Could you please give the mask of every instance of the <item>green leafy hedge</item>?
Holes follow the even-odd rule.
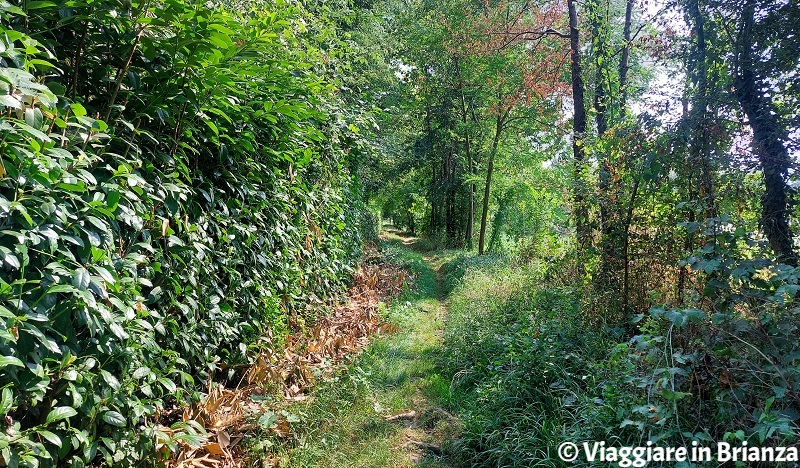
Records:
[[[180,442],[198,443],[200,429],[178,422],[179,435],[171,438],[156,428],[179,420],[173,408],[198,398],[211,379],[227,379],[268,330],[279,336],[291,325],[310,319],[329,294],[336,294],[349,276],[361,244],[355,224],[363,211],[357,184],[349,170],[356,165],[363,146],[357,134],[361,116],[347,113],[335,94],[337,39],[324,18],[309,15],[297,2],[280,0],[241,12],[180,0],[160,2],[66,0],[0,3],[0,277],[0,413],[9,425],[0,434],[0,455],[8,466],[82,466],[86,464],[133,465]]]

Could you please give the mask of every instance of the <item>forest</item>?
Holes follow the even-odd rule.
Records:
[[[0,436],[0,467],[469,466],[795,466],[769,458],[768,448],[781,448],[800,462],[800,275],[797,243],[800,146],[800,3],[792,0],[69,0],[0,0]],[[630,447],[708,447],[715,457],[680,460],[618,454]],[[601,460],[579,446],[598,442],[607,452]],[[722,445],[743,448],[738,459],[720,458]]]

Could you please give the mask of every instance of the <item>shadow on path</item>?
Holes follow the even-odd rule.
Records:
[[[436,252],[425,252],[425,258],[416,248],[416,239],[394,229],[383,233],[385,260],[400,264],[413,275],[415,284],[383,311],[386,319],[398,325],[395,334],[375,338],[371,346],[348,366],[347,371],[320,386],[313,394],[312,400],[297,410],[301,421],[295,428],[295,439],[288,448],[279,450],[280,466],[375,467],[448,467],[441,445],[457,436],[460,422],[441,407],[449,397],[449,379],[440,375],[435,358],[441,350],[443,323],[445,317],[443,269],[444,258]]]

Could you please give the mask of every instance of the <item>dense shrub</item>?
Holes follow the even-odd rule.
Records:
[[[323,52],[337,41],[324,17],[309,15],[297,2],[280,0],[243,12],[182,1],[110,3],[81,0],[67,3],[27,2],[0,5],[0,259],[0,388],[0,410],[10,425],[0,436],[0,454],[7,465],[135,464],[180,442],[198,443],[200,429],[177,421],[179,405],[199,398],[211,379],[228,379],[268,329],[277,335],[314,317],[315,311],[344,284],[359,253],[361,238],[356,225],[364,208],[350,170],[359,159],[358,119],[337,107],[335,51]],[[157,427],[175,424],[169,434]]]
[[[473,268],[454,268],[465,272],[451,294],[441,362],[453,380],[451,404],[464,420],[464,433],[450,446],[450,454],[464,465],[499,466],[561,466],[554,449],[562,442],[604,441],[615,446],[641,445],[649,440],[660,446],[689,446],[693,441],[710,447],[714,441],[747,442],[756,446],[777,446],[795,443],[800,412],[796,390],[800,384],[798,368],[797,307],[798,275],[794,268],[750,256],[741,246],[758,246],[759,242],[744,237],[744,230],[730,229],[706,231],[708,243],[685,262],[709,285],[680,307],[670,303],[654,306],[646,315],[633,317],[632,323],[618,327],[599,326],[591,306],[595,303],[591,290],[565,286],[550,269],[563,269],[562,262],[543,268],[534,263],[474,263]],[[462,259],[456,265],[469,263]]]
[[[800,289],[798,272],[795,268],[751,255],[755,249],[766,249],[765,243],[746,234],[744,229],[736,229],[726,218],[708,219],[705,224],[693,223],[688,229],[701,229],[707,242],[684,263],[702,277],[705,287],[703,293],[691,298],[683,305],[665,304],[654,306],[631,342],[635,347],[634,355],[651,372],[637,376],[634,382],[652,396],[653,405],[647,414],[643,413],[631,418],[640,429],[656,434],[661,438],[709,440],[745,440],[754,445],[785,445],[796,440],[800,415],[800,398],[796,390],[800,384],[800,368],[797,364],[800,353],[797,293]]]

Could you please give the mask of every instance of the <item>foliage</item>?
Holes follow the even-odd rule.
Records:
[[[659,15],[635,1],[593,0],[563,4],[528,2],[384,2],[388,21],[402,38],[400,48],[393,41],[397,82],[391,86],[393,127],[383,129],[388,152],[371,176],[386,182],[373,194],[386,217],[423,235],[419,248],[465,247],[468,251],[445,266],[444,289],[451,292],[441,364],[453,381],[451,406],[463,416],[467,428],[449,452],[461,464],[509,466],[558,465],[549,449],[563,441],[604,440],[622,446],[651,441],[674,446],[734,439],[774,445],[795,441],[800,408],[797,398],[796,340],[797,276],[796,231],[797,65],[795,3],[783,1],[667,1]],[[483,206],[491,225],[486,258],[472,256],[475,205]],[[572,96],[562,89],[572,57]],[[564,135],[572,120],[573,135]]]
[[[6,465],[131,465],[183,443],[195,445],[202,441],[202,430],[177,421],[174,406],[197,400],[209,380],[236,378],[234,369],[269,330],[278,335],[308,320],[346,281],[361,244],[356,225],[365,209],[353,173],[361,147],[358,127],[366,116],[357,109],[343,110],[335,95],[338,55],[325,49],[339,40],[325,16],[312,16],[299,3],[278,0],[240,11],[179,1],[123,4],[81,1],[60,6],[47,2],[3,3],[1,11],[2,159],[0,189],[2,271],[0,281],[2,411],[11,427],[0,435],[0,451]],[[175,440],[166,440],[162,425],[173,425]]]
[[[66,2],[14,1],[0,3],[0,407],[9,427],[0,436],[0,455],[6,465],[126,465],[203,441],[202,429],[179,421],[179,407],[198,400],[209,382],[237,380],[241,364],[292,328],[307,325],[345,285],[364,239],[376,240],[383,219],[422,236],[413,246],[439,261],[452,254],[438,278],[421,257],[394,245],[386,253],[419,274],[416,301],[452,293],[441,364],[454,384],[449,404],[463,414],[467,431],[451,450],[465,464],[532,465],[562,440],[666,441],[674,445],[732,438],[774,443],[794,440],[800,413],[797,330],[796,157],[798,141],[797,5],[790,1],[677,0],[666,3],[661,22],[632,0],[595,0],[563,3],[491,1],[234,0],[216,3],[73,0]],[[465,247],[467,252],[437,255],[439,249]],[[471,254],[477,236],[480,256]]]
[[[529,466],[553,456],[546,451],[564,440],[611,440],[619,446],[649,440],[673,445],[735,439],[774,444],[794,440],[799,412],[795,380],[796,256],[793,236],[797,177],[791,158],[797,147],[796,27],[779,19],[797,17],[793,2],[667,1],[661,20],[635,1],[579,1],[569,30],[563,4],[512,2],[385,2],[385,11],[405,47],[393,47],[397,80],[387,92],[396,96],[392,127],[383,129],[389,151],[376,172],[386,183],[374,194],[386,217],[425,236],[419,247],[466,247],[469,252],[445,265],[445,289],[452,292],[441,363],[453,379],[452,406],[464,416],[467,431],[450,452],[462,464]],[[471,253],[476,204],[490,211],[489,258],[475,258]],[[565,42],[577,28],[572,96],[562,96],[569,58]],[[506,132],[501,117],[519,117]],[[567,126],[585,120],[566,136]]]
[[[452,379],[450,404],[463,418],[466,430],[450,449],[450,455],[461,464],[515,466],[558,466],[552,449],[564,441],[604,440],[613,446],[640,445],[647,439],[661,446],[688,446],[693,440],[704,446],[716,441],[746,440],[757,446],[788,444],[796,440],[798,401],[793,389],[797,387],[797,309],[790,305],[798,287],[794,269],[757,259],[738,257],[730,247],[747,240],[733,230],[718,234],[717,249],[706,248],[690,260],[699,273],[713,275],[717,300],[709,302],[708,296],[692,306],[656,306],[644,317],[635,318],[637,332],[628,338],[621,329],[595,330],[584,312],[589,298],[572,288],[552,284],[542,264],[497,263],[468,270],[452,293],[440,362]]]
[[[795,338],[798,312],[794,300],[798,287],[797,274],[793,268],[763,259],[741,255],[740,245],[760,246],[758,242],[723,218],[709,221],[704,228],[710,240],[687,261],[692,269],[709,278],[703,296],[695,300],[694,307],[657,306],[650,310],[651,319],[642,327],[642,334],[633,338],[641,357],[653,367],[653,374],[638,384],[658,397],[659,437],[691,437],[722,441],[733,428],[742,428],[737,438],[762,445],[769,439],[777,445],[796,439],[799,400],[794,390],[798,384],[798,369],[794,358],[799,350]],[[641,428],[649,426],[641,417],[637,423]],[[702,427],[695,421],[704,421]]]

